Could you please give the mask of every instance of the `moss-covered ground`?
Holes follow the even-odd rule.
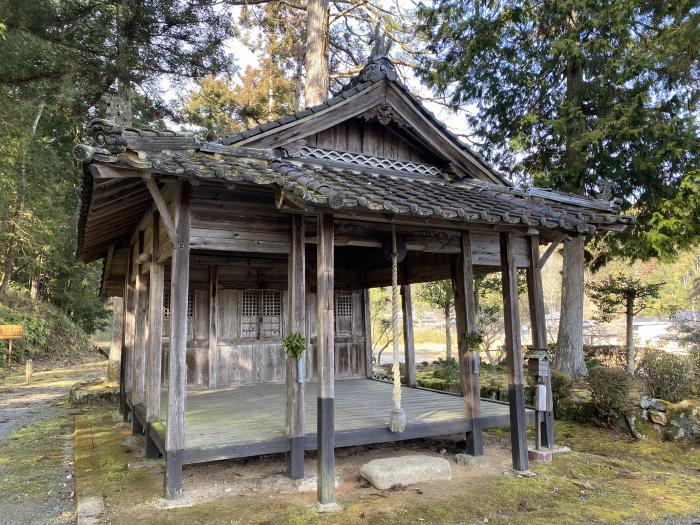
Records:
[[[535,478],[518,478],[501,476],[446,482],[452,484],[443,497],[422,494],[420,490],[393,492],[348,490],[338,494],[343,511],[332,514],[318,514],[309,496],[260,493],[224,497],[186,508],[162,510],[153,505],[162,491],[162,472],[128,470],[127,463],[136,457],[123,444],[129,430],[115,422],[114,409],[98,406],[78,416],[76,423],[76,489],[80,495],[101,494],[106,502],[105,520],[112,523],[186,523],[190,525],[203,523],[328,524],[366,523],[379,524],[468,524],[472,523],[545,525],[566,524],[664,523],[671,518],[700,517],[700,445],[682,442],[634,441],[620,433],[569,423],[557,423],[558,442],[573,449],[572,453],[557,456],[552,464],[531,463]],[[509,440],[506,428],[489,431],[490,443]]]

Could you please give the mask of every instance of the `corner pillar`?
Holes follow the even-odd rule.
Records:
[[[506,358],[508,370],[511,446],[513,467],[517,471],[528,471],[528,454],[526,430],[526,421],[523,378],[522,352],[520,334],[520,323],[517,275],[517,269],[515,259],[515,238],[511,232],[500,232],[500,249],[506,349]]]
[[[403,324],[404,348],[404,360],[407,382],[407,386],[415,388],[417,386],[416,371],[415,350],[413,324],[413,313],[411,291],[410,284],[403,284],[401,289]]]

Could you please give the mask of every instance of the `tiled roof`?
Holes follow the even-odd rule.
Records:
[[[373,85],[384,80],[388,81],[400,89],[413,103],[420,112],[458,147],[472,156],[489,172],[506,185],[510,185],[506,178],[491,167],[484,158],[465,144],[440,120],[430,111],[413,94],[400,80],[396,72],[394,64],[385,56],[376,56],[371,58],[369,62],[357,76],[352,79],[348,86],[336,95],[317,105],[245,130],[239,133],[223,137],[220,141],[225,145],[233,145],[244,140],[279,127],[302,119],[331,107],[367,89]]]
[[[355,208],[422,217],[432,216],[454,221],[518,224],[582,233],[591,233],[598,228],[631,223],[631,218],[620,216],[615,209],[603,212],[600,208],[601,201],[590,200],[598,204],[598,209],[568,204],[529,195],[527,191],[486,183],[450,182],[438,177],[408,177],[402,173],[367,169],[361,166],[332,166],[297,159],[281,158],[256,159],[230,155],[216,155],[200,151],[184,153],[157,151],[144,160],[122,155],[104,155],[101,160],[115,167],[147,171],[164,175],[274,186],[293,194],[310,204],[330,207],[337,210]],[[89,202],[89,188],[85,188],[86,201],[82,216],[86,215]]]

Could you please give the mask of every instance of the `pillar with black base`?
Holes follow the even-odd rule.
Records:
[[[168,390],[168,409],[165,444],[166,454],[165,485],[165,496],[169,498],[177,497],[182,491],[182,473],[185,439],[186,359],[187,329],[187,302],[189,278],[190,206],[190,183],[183,183],[179,190],[175,237],[172,255],[171,296],[171,327]]]
[[[334,255],[334,224],[332,215],[322,213],[318,215],[317,236],[317,384],[317,502],[323,506],[335,505],[335,469],[334,446]]]

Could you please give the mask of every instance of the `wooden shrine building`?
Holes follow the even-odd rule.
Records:
[[[124,128],[99,119],[89,125],[90,142],[74,149],[84,174],[78,252],[85,262],[104,259],[103,295],[125,297],[121,386],[123,416],[131,415],[134,431],[146,433],[148,457],[166,457],[165,493],[172,497],[180,493],[183,464],[272,453],[287,453],[289,476],[302,477],[305,450],[318,450],[319,502],[334,501],[334,447],[461,433],[466,433],[468,453],[482,453],[481,429],[510,423],[514,469],[527,469],[526,421],[532,414],[525,409],[517,284],[517,269],[526,269],[534,348],[547,349],[540,269],[560,240],[600,229],[623,230],[630,221],[615,203],[541,189],[517,190],[447,130],[399,81],[392,62],[377,55],[341,93],[319,105],[213,142],[173,132]],[[462,397],[415,387],[410,284],[451,278],[455,289]],[[407,379],[401,400],[407,423],[403,432],[393,432],[386,426],[392,407],[392,386],[372,379],[368,288],[391,285],[394,260],[403,300]],[[468,344],[477,329],[473,273],[502,271],[510,394],[509,405],[479,399],[478,361]],[[287,356],[280,342],[290,332],[305,336],[305,383],[299,381],[295,359]],[[540,246],[550,243],[541,256]]]

